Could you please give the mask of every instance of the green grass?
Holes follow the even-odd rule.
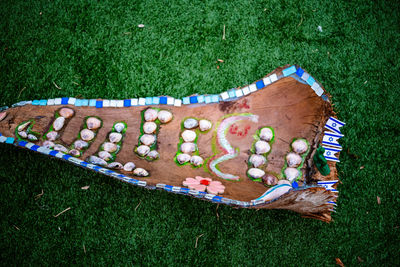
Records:
[[[342,144],[344,148],[338,168],[341,181],[337,212],[331,224],[305,219],[289,211],[246,210],[220,206],[216,217],[216,205],[186,197],[134,187],[44,156],[5,145],[0,146],[0,261],[2,265],[99,264],[103,265],[118,264],[218,265],[333,266],[337,257],[347,266],[359,265],[358,256],[364,261],[361,265],[398,265],[400,261],[400,209],[398,153],[400,138],[399,126],[400,6],[397,1],[125,1],[4,1],[0,1],[0,105],[10,105],[18,101],[65,96],[95,97],[119,99],[142,96],[165,95],[180,97],[196,93],[216,93],[252,82],[279,66],[296,63],[308,70],[332,96],[339,119],[346,122]],[[72,209],[57,218],[52,216],[68,207]],[[226,24],[226,40],[222,40],[222,28]],[[38,200],[34,199],[43,189],[44,195]],[[224,60],[217,69],[216,59]],[[89,190],[80,190],[84,185],[90,185]],[[381,204],[377,205],[377,196],[381,198]],[[144,28],[136,27],[143,22]]]

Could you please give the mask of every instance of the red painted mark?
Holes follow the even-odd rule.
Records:
[[[229,133],[235,135],[239,137],[243,137],[247,136],[248,133],[251,128],[251,126],[250,125],[246,125],[244,128],[240,129],[238,128],[240,127],[233,123],[229,129]]]
[[[248,101],[249,100],[245,99],[240,103],[238,104],[239,108],[244,109],[250,109],[250,106],[248,105]]]

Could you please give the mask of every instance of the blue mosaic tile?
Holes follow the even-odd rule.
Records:
[[[85,167],[89,164],[87,162],[83,161],[79,163],[81,164],[80,165]]]
[[[89,106],[89,100],[87,99],[82,99],[81,101],[81,105],[84,106]]]
[[[26,147],[24,146],[29,142],[23,141],[19,141],[18,144],[18,146]]]
[[[101,101],[96,101],[96,108],[102,108],[103,106],[103,101],[99,100]]]
[[[190,189],[189,188],[181,187],[180,190],[182,193],[189,193]]]
[[[185,97],[182,99],[182,103],[185,105],[190,104],[190,98],[189,97]]]
[[[96,105],[97,100],[96,99],[93,99],[89,100],[89,106],[93,107],[97,106]]]
[[[296,74],[300,77],[303,75],[304,71],[303,69],[299,67],[296,72]]]
[[[284,77],[286,77],[294,73],[296,73],[296,68],[294,65],[290,67],[283,70],[282,72]]]
[[[299,187],[298,183],[295,181],[292,183],[292,187],[295,189]]]
[[[205,103],[207,104],[212,102],[212,97],[210,95],[206,95],[208,96],[205,96]]]
[[[38,151],[36,150],[40,147],[37,145],[33,145],[30,149],[34,151]]]
[[[80,107],[78,106],[82,106],[82,102],[81,99],[76,99],[75,104],[73,105]]]
[[[204,103],[205,99],[203,95],[199,95],[201,96],[197,96],[198,103]]]
[[[222,198],[221,196],[214,196],[212,199],[213,202],[221,202]]]
[[[32,105],[39,105],[40,103],[40,101],[38,100],[33,100],[32,103]]]
[[[164,190],[168,191],[172,191],[172,187],[174,186],[169,185],[165,185],[164,188]]]
[[[321,96],[324,101],[328,101],[329,100],[328,96],[324,94],[324,95]]]
[[[313,77],[312,79],[311,75],[307,80],[307,82],[311,87],[313,85],[315,81]]]
[[[160,103],[159,97],[153,97],[152,100],[152,104],[157,105]]]
[[[256,86],[258,90],[259,90],[265,87],[265,85],[263,81],[264,80],[260,80],[256,82]]]
[[[8,144],[13,144],[15,139],[11,137],[7,137],[6,141],[4,142]]]
[[[152,105],[153,103],[153,98],[151,97],[146,97],[145,100],[145,104],[148,105]]]
[[[0,135],[1,136],[2,136],[1,132]]]
[[[47,104],[47,100],[40,100],[39,103],[39,105],[44,106],[48,105]]]
[[[107,171],[105,172],[110,174],[115,172],[111,170],[110,170],[105,170]]]
[[[63,159],[66,160],[67,160],[72,157],[72,156],[68,154],[64,154],[66,155],[63,155]]]
[[[68,103],[69,98],[68,97],[65,97],[61,98],[61,104],[63,105],[67,105]]]
[[[131,105],[131,100],[129,99],[125,99],[124,102],[124,107],[130,107]]]
[[[219,101],[219,95],[213,95],[212,98],[212,102],[214,103],[218,103]]]
[[[98,171],[102,168],[101,167],[96,165],[95,166],[94,165],[92,169]]]
[[[59,152],[58,151],[52,150],[49,154],[49,155],[53,156],[57,156],[55,155]]]
[[[232,90],[228,92],[229,97],[232,98],[236,98],[235,90]]]
[[[190,99],[190,103],[193,104],[198,103],[198,101],[197,96],[191,96]]]
[[[164,97],[159,97],[159,100],[160,104],[167,104],[167,99],[168,101],[167,97],[163,96]]]

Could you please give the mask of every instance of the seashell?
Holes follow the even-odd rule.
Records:
[[[187,154],[179,154],[177,157],[177,161],[181,164],[183,164],[187,162],[191,159],[191,156]]]
[[[287,180],[279,180],[277,184],[279,185],[284,184],[292,185],[291,182],[290,182]]]
[[[53,123],[53,127],[54,131],[58,131],[62,129],[64,125],[65,119],[64,117],[58,117]]]
[[[268,174],[262,178],[263,183],[267,185],[276,185],[278,183],[278,179],[274,176],[270,174]]]
[[[107,164],[108,163],[104,160],[96,156],[90,156],[88,160],[90,163],[102,166],[106,166]]]
[[[123,169],[123,165],[121,163],[117,162],[113,162],[109,164],[108,163],[107,168],[116,169]]]
[[[148,157],[154,160],[159,158],[159,153],[155,150],[150,151],[147,155],[147,157]]]
[[[166,110],[162,110],[160,111],[159,111],[158,115],[158,119],[159,119],[161,123],[167,123],[171,121],[173,117],[171,112]]]
[[[247,173],[248,173],[249,176],[256,179],[263,177],[265,174],[266,173],[262,170],[257,168],[250,168]]]
[[[145,122],[143,125],[143,129],[144,133],[145,133],[149,134],[154,133],[157,128],[157,124],[153,122]]]
[[[184,123],[184,128],[188,129],[192,129],[197,127],[198,126],[198,122],[197,120],[192,118],[189,118],[185,120]]]
[[[7,115],[8,114],[4,111],[2,112],[0,112],[0,121],[2,121]]]
[[[64,153],[68,153],[68,149],[63,146],[59,144],[56,144],[53,149],[57,151],[64,152]]]
[[[86,122],[87,128],[91,130],[95,130],[99,128],[100,128],[101,124],[101,121],[97,118],[95,117],[91,117],[86,120]]]
[[[18,131],[18,135],[22,138],[27,138],[28,134],[24,131],[20,131],[19,133]]]
[[[287,179],[291,182],[295,180],[299,175],[300,173],[298,169],[289,167],[285,169],[284,173]]]
[[[46,135],[46,138],[51,141],[52,141],[56,140],[58,136],[58,132],[54,131],[50,131],[52,132],[48,132]]]
[[[111,160],[113,157],[109,152],[105,151],[100,151],[98,154],[99,157],[104,160],[107,161]]]
[[[105,142],[102,147],[104,148],[102,149],[108,152],[112,152],[110,153],[117,151],[118,147],[116,144],[109,142]]]
[[[271,129],[267,127],[263,128],[262,128],[259,134],[260,138],[263,140],[268,142],[272,140],[273,136],[273,133]]]
[[[35,135],[31,134],[28,134],[27,138],[32,141],[37,141],[38,139]]]
[[[68,108],[61,108],[59,112],[59,115],[65,118],[70,118],[74,115],[74,111],[72,109]]]
[[[127,171],[133,171],[131,170],[135,169],[136,166],[135,165],[133,162],[127,162],[123,167],[124,170]]]
[[[196,139],[196,135],[197,136],[195,132],[191,130],[186,130],[184,131],[183,131],[181,135],[184,141],[187,142],[192,142]]]
[[[144,113],[144,117],[145,121],[149,122],[154,121],[157,119],[158,115],[158,111],[154,109],[151,108],[147,109]]]
[[[266,163],[266,159],[265,157],[261,155],[254,154],[250,156],[249,161],[255,168],[257,168],[265,164]]]
[[[136,176],[145,177],[149,175],[149,174],[145,169],[141,168],[136,168],[133,172],[134,175]]]
[[[32,122],[30,121],[28,121],[22,124],[18,127],[18,132],[23,131],[24,131],[27,126]]]
[[[267,142],[263,141],[259,140],[261,141],[257,141],[254,146],[255,146],[255,150],[257,154],[264,154],[269,152],[271,148],[270,149],[270,145]]]
[[[137,147],[136,151],[138,155],[139,154],[141,156],[145,156],[150,152],[150,148],[148,146],[144,145],[139,145],[141,146]]]
[[[202,120],[199,121],[199,125],[200,131],[202,131],[203,132],[208,130],[211,129],[212,125],[212,123],[210,121],[202,119]]]
[[[305,140],[301,139],[298,139],[294,141],[291,146],[292,146],[293,151],[299,154],[301,154],[307,151],[308,147],[308,145]]]
[[[204,161],[202,157],[195,155],[193,156],[192,156],[190,160],[191,164],[195,166],[199,166],[203,165]]]
[[[145,134],[140,137],[140,142],[145,145],[147,146],[151,146],[155,141],[156,139],[155,135]]]
[[[287,184],[291,186],[277,187],[273,187],[264,193],[265,196],[263,200],[266,201],[270,201],[277,198],[286,193],[292,189],[291,184],[289,181],[285,180],[281,180],[276,184],[278,185],[283,184]]]
[[[186,142],[181,144],[181,150],[182,152],[187,154],[190,153],[194,152],[196,149],[196,145],[193,143]]]
[[[52,148],[56,145],[51,141],[49,141],[47,140],[43,142],[42,146],[46,148]]]
[[[95,135],[94,132],[88,129],[83,129],[80,133],[81,139],[85,141],[89,141],[93,139]]]
[[[114,129],[118,132],[120,133],[124,130],[125,126],[123,123],[118,123],[114,125]]]
[[[122,135],[121,133],[117,133],[113,132],[114,133],[110,133],[109,136],[109,140],[113,143],[117,143],[121,141],[122,139]]]
[[[80,151],[76,149],[73,149],[69,151],[69,154],[75,157],[79,157],[81,153]]]
[[[88,143],[84,141],[80,140],[76,140],[74,143],[74,148],[79,150],[83,150],[81,149],[88,147]]]
[[[301,164],[302,160],[301,156],[298,155],[298,154],[291,152],[286,155],[286,160],[289,168],[290,167],[297,167]]]

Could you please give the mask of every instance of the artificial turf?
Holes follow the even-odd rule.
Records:
[[[343,147],[338,168],[341,181],[337,211],[331,224],[303,218],[290,211],[234,209],[164,192],[142,189],[38,154],[0,144],[0,265],[96,264],[101,265],[218,265],[333,266],[337,257],[346,265],[400,265],[400,207],[398,154],[400,138],[399,101],[400,71],[400,5],[398,1],[117,1],[11,1],[1,0],[0,5],[0,105],[9,105],[22,100],[43,99],[63,96],[118,99],[158,95],[185,96],[195,93],[217,93],[253,82],[278,67],[287,64],[299,64],[315,77],[331,95],[340,120],[345,121]],[[57,217],[52,216],[68,207],[72,209]],[[43,189],[44,194],[40,198],[34,199]],[[222,40],[224,24],[226,35]],[[90,185],[88,191],[80,188]]]

